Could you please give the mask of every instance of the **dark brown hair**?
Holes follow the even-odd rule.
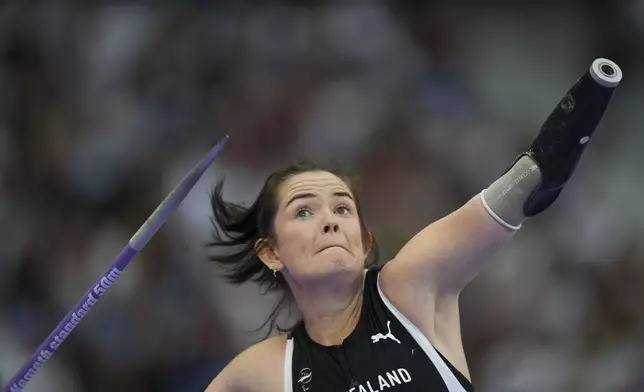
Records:
[[[214,248],[228,248],[225,253],[219,249],[209,256],[210,260],[220,263],[224,268],[224,276],[228,282],[238,285],[251,281],[265,289],[264,294],[269,291],[281,291],[282,295],[265,322],[257,329],[260,330],[269,324],[268,336],[275,328],[282,333],[293,328],[284,329],[276,324],[279,311],[286,305],[292,305],[292,294],[283,276],[279,272],[276,277],[271,270],[258,258],[259,247],[269,245],[264,241],[257,242],[261,239],[275,240],[275,219],[279,203],[278,192],[281,185],[290,178],[298,174],[309,172],[324,171],[334,174],[345,182],[353,194],[363,234],[368,234],[362,215],[360,205],[359,187],[355,177],[345,174],[335,166],[322,164],[307,160],[284,168],[269,175],[257,197],[251,206],[247,207],[234,203],[225,201],[222,196],[224,179],[220,179],[214,187],[211,197],[213,232],[213,239],[207,246]],[[365,267],[375,265],[378,261],[378,247],[374,239]]]

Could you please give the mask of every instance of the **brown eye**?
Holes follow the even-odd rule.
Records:
[[[343,205],[336,208],[336,213],[340,214],[341,215],[349,215],[350,213],[350,209],[346,206]]]

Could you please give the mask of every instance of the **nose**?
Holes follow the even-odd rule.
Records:
[[[324,234],[335,233],[339,231],[339,225],[336,223],[328,223],[323,226],[323,232]]]

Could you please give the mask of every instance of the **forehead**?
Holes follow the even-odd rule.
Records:
[[[293,176],[284,182],[280,188],[279,194],[280,198],[280,205],[299,193],[310,193],[322,195],[339,191],[347,192],[351,194],[349,187],[342,179],[331,173],[323,171],[301,173]]]

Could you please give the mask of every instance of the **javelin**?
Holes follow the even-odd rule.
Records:
[[[4,388],[2,392],[13,392],[22,391],[37,372],[53,354],[81,321],[132,260],[143,248],[164,223],[169,216],[175,211],[221,150],[228,140],[227,134],[209,152],[180,182],[168,195],[133,236],[107,269],[93,284],[78,302],[53,331],[35,351],[31,357],[19,370]]]

